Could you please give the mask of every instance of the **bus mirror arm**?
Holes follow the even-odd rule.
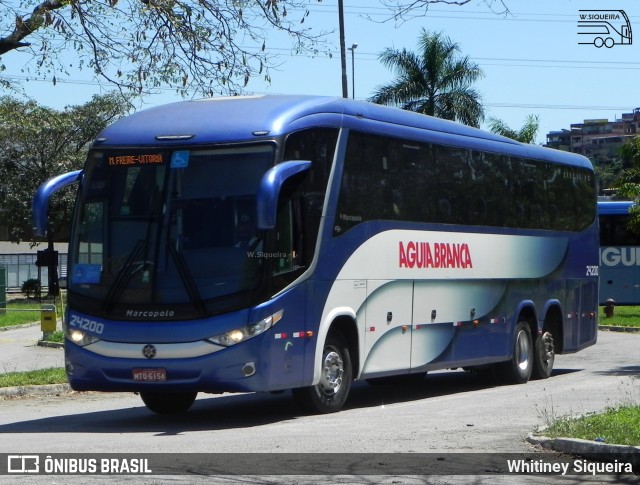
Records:
[[[80,180],[82,174],[82,170],[77,170],[54,177],[48,180],[41,185],[36,192],[33,202],[34,234],[37,236],[45,236],[47,227],[48,205],[50,198],[56,191]]]
[[[291,177],[307,170],[311,167],[311,161],[297,160],[295,161],[286,161],[274,166],[265,173],[261,180],[257,195],[257,221],[258,229],[265,230],[274,228],[276,221],[278,198],[283,185]]]

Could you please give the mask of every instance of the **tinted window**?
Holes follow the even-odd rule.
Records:
[[[312,162],[311,168],[300,175],[287,180],[282,189],[279,201],[276,229],[272,243],[274,258],[272,265],[272,292],[277,292],[296,279],[312,262],[316,247],[326,193],[339,131],[334,128],[315,128],[291,133],[286,138],[283,156],[283,161],[294,160],[308,160]]]
[[[604,215],[599,217],[600,223],[600,246],[636,246],[640,245],[640,235],[633,232],[627,227],[629,215]]]
[[[353,132],[348,140],[334,235],[339,235],[361,222],[372,220],[396,220],[466,225],[578,231],[591,224],[595,217],[595,194],[593,173],[585,169],[455,147],[437,145]]]

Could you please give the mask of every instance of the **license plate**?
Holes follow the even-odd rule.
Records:
[[[162,368],[139,368],[137,369],[133,369],[133,380],[141,382],[166,382],[166,369]]]

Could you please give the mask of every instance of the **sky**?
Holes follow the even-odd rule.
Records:
[[[345,26],[345,43],[348,48],[357,43],[352,64],[351,51],[347,50],[347,68],[349,95],[361,100],[369,98],[379,86],[393,80],[395,75],[378,61],[378,55],[386,48],[418,50],[418,39],[422,29],[443,33],[459,44],[462,54],[467,55],[483,69],[484,77],[473,85],[481,94],[487,118],[499,118],[515,129],[520,129],[528,115],[537,115],[541,121],[536,143],[544,143],[549,131],[565,129],[586,119],[614,119],[640,106],[640,3],[636,0],[503,0],[510,10],[507,16],[491,11],[482,0],[474,0],[463,6],[433,4],[427,14],[400,22],[386,21],[390,12],[375,0],[344,0]],[[335,30],[327,39],[334,55],[294,55],[285,37],[273,36],[268,43],[279,58],[280,67],[271,71],[271,84],[255,78],[247,86],[247,94],[306,94],[342,96],[337,0],[312,1],[305,25],[318,30]],[[92,95],[109,91],[108,86],[92,78],[90,72],[80,71],[58,76],[55,87],[50,80],[22,81],[27,94],[42,104],[57,109],[90,101]],[[578,35],[579,10],[623,9],[629,17],[635,37],[632,44],[598,48],[591,44],[579,45],[586,36]],[[21,76],[26,55],[14,52],[3,55],[2,61],[7,67],[2,76]],[[144,108],[178,100],[179,96],[169,90],[144,98]],[[486,121],[481,127],[487,129]]]

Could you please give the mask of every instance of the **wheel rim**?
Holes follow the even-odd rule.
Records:
[[[330,350],[325,355],[323,363],[323,369],[320,382],[320,386],[323,392],[328,395],[336,394],[340,390],[343,381],[344,367],[343,361],[341,355],[334,350]]]
[[[555,353],[554,352],[554,346],[553,337],[551,333],[547,332],[542,337],[542,345],[543,347],[541,355],[543,366],[548,367],[553,362]]]
[[[516,357],[517,365],[521,372],[525,372],[529,366],[530,355],[531,351],[531,346],[525,330],[521,330],[518,334],[517,338],[516,353]]]

